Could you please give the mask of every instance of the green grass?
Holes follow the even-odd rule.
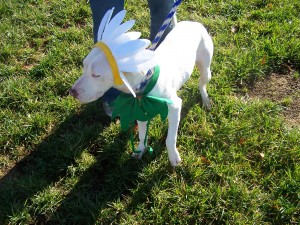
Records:
[[[196,70],[192,77],[179,93],[184,103],[178,139],[178,145],[183,161],[174,171],[169,164],[165,147],[167,124],[157,119],[150,127],[149,141],[155,152],[151,155],[147,154],[141,162],[130,157],[129,133],[121,132],[117,121],[110,121],[103,111],[101,100],[83,106],[68,95],[68,89],[81,74],[82,60],[92,47],[92,21],[89,6],[85,1],[63,0],[43,1],[39,0],[11,1],[0,0],[0,208],[0,224],[300,224],[300,130],[286,125],[282,117],[280,104],[265,100],[246,101],[241,97],[258,78],[265,77],[274,72],[288,74],[290,68],[299,74],[300,68],[300,2],[296,0],[213,0],[184,0],[178,10],[178,20],[198,20],[208,28],[215,45],[215,52],[212,65],[213,77],[208,88],[213,104],[212,112],[207,112],[199,106],[200,98],[197,88],[199,74]],[[127,18],[137,19],[135,30],[142,31],[145,38],[149,35],[149,14],[146,1],[138,2],[131,0],[126,2]]]

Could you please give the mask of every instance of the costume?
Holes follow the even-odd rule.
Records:
[[[143,121],[147,121],[147,131],[151,119],[159,114],[164,121],[168,114],[168,104],[172,104],[171,100],[164,98],[156,97],[149,95],[156,84],[161,70],[157,64],[154,51],[147,49],[151,43],[148,39],[140,39],[141,32],[128,31],[133,27],[135,20],[130,20],[123,23],[122,22],[126,14],[124,9],[113,16],[114,7],[106,12],[100,23],[97,34],[97,41],[95,45],[95,50],[101,51],[104,55],[112,72],[113,80],[114,85],[119,86],[119,85],[126,86],[130,94],[122,92],[117,97],[110,105],[112,110],[112,118],[120,117],[121,125],[122,129],[126,130],[133,125],[135,120]],[[137,73],[143,71],[148,71],[146,75],[149,78],[141,92],[136,93],[134,89],[128,81],[125,75],[127,73]],[[131,139],[132,149],[135,154],[141,153],[141,150],[136,150],[134,145],[132,129],[131,132]],[[150,153],[154,150],[151,147],[147,146],[147,132],[146,130],[144,145],[148,148]],[[141,84],[145,82],[145,80],[137,86],[140,89]]]
[[[157,33],[160,27],[163,23],[174,3],[174,0],[148,0],[148,5],[149,5],[151,21],[150,30],[150,40],[152,41]],[[114,7],[114,15],[120,11],[124,8],[124,0],[90,0],[90,6],[92,11],[93,21],[94,42],[97,43],[97,34],[100,22],[107,11],[113,7]],[[104,94],[103,98],[104,102],[111,103],[119,95],[119,91],[115,90],[116,89],[111,88]],[[165,39],[164,38],[172,28],[168,27],[161,40]]]

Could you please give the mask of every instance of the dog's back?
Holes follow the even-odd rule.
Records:
[[[167,97],[171,97],[189,78],[193,71],[194,65],[196,64],[200,71],[201,75],[210,67],[213,51],[213,43],[208,33],[203,25],[197,22],[183,21],[176,24],[173,30],[169,33],[165,39],[157,49],[156,52],[156,57],[161,69],[161,75],[153,94]],[[209,76],[206,80],[210,79],[210,75],[204,74],[205,77]]]

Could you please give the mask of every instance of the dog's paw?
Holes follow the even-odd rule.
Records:
[[[136,152],[133,152],[131,156],[136,159],[141,160],[144,153],[145,149],[141,150],[137,150]]]
[[[169,159],[172,166],[175,167],[179,165],[181,161],[180,155],[179,154],[177,150],[176,152],[175,152],[171,154],[169,154]]]
[[[210,99],[206,99],[208,100],[202,100],[204,108],[206,109],[204,110],[211,111],[212,105]]]
[[[211,111],[212,107],[210,102],[209,101],[207,105],[205,105],[205,109],[208,111]]]

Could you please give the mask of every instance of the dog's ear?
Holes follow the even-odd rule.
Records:
[[[100,52],[101,51],[97,48],[93,48],[89,53],[84,59],[83,61],[83,65],[85,66],[91,63],[95,57],[99,57],[99,58],[101,57],[97,56]]]

